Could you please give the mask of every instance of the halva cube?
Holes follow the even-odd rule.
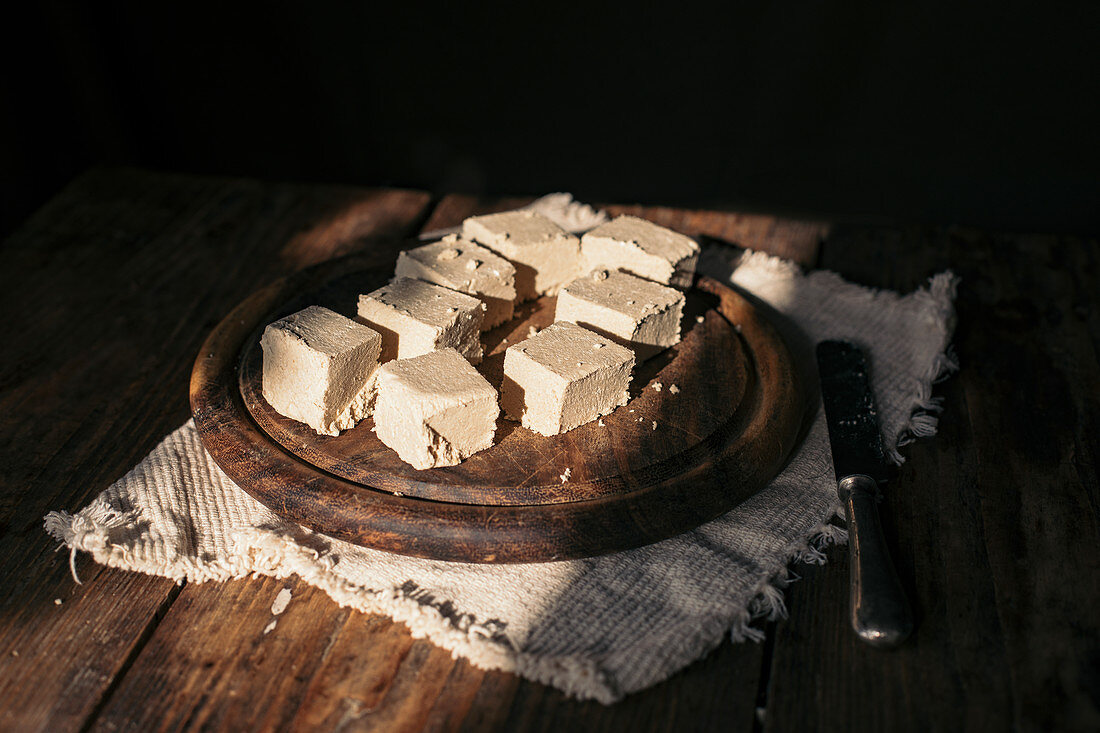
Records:
[[[477,298],[416,279],[400,277],[371,293],[360,295],[358,306],[358,320],[379,332],[382,337],[382,362],[413,357],[443,348],[454,348],[473,364],[479,363],[483,357],[479,336],[486,308]]]
[[[280,414],[307,424],[320,434],[335,436],[369,414],[382,339],[378,332],[328,309],[318,306],[311,306],[266,326],[261,339],[263,356],[262,393],[266,401]]]
[[[516,290],[520,301],[532,300],[542,295],[553,295],[565,284],[580,274],[580,244],[578,239],[544,216],[530,211],[513,211],[468,218],[463,222],[462,233],[464,238],[476,241],[501,255],[513,263],[516,269]]]
[[[388,362],[379,369],[377,402],[374,414],[376,435],[386,445],[396,451],[402,460],[419,469],[456,465],[473,454],[492,445],[499,410],[496,391],[456,349],[447,348],[415,357]]]
[[[515,269],[510,262],[482,246],[454,235],[448,235],[443,240],[400,252],[395,271],[395,276],[414,278],[466,293],[478,298],[485,304],[486,310],[481,329],[487,330],[512,318],[516,298]]]
[[[685,300],[683,292],[624,272],[599,269],[568,284],[560,293],[556,304],[555,319],[559,321],[569,321],[601,333],[635,350],[638,358],[644,360],[680,341],[680,321]]]
[[[680,288],[689,288],[692,282],[700,250],[698,244],[691,238],[641,218],[626,215],[620,216],[585,233],[581,239],[582,269],[585,273],[598,268],[621,269],[650,280]]]
[[[565,432],[611,412],[628,401],[628,390],[635,359],[633,352],[609,339],[573,323],[556,322],[530,338],[508,348],[505,354],[503,383],[501,392],[502,406],[507,417],[538,433],[547,436]]]

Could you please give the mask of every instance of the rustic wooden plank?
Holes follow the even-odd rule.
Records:
[[[84,569],[85,586],[74,589],[64,554],[53,555],[54,563],[32,558],[24,568],[28,582],[14,588],[12,597],[22,605],[8,609],[2,623],[3,636],[0,645],[0,688],[5,696],[0,711],[0,730],[77,731],[118,675],[124,673],[130,658],[145,640],[162,612],[175,599],[176,589],[171,581],[109,570]]]
[[[813,582],[795,584],[790,593],[791,620],[778,626],[768,702],[768,730],[849,728],[854,721],[872,730],[1094,729],[1100,722],[1094,669],[1100,654],[1100,620],[1088,611],[1098,596],[1097,447],[1100,382],[1096,353],[1097,242],[1033,237],[993,237],[965,231],[838,231],[825,245],[822,265],[863,283],[907,291],[947,264],[961,274],[956,343],[964,370],[938,390],[947,404],[937,440],[914,445],[882,508],[897,563],[916,606],[919,628],[904,647],[889,654],[860,645],[846,627],[846,561],[842,552],[830,553],[832,565],[812,571]]]
[[[660,732],[686,730],[708,731],[751,730],[756,719],[755,701],[762,667],[762,644],[734,644],[725,639],[717,649],[662,683],[611,706],[573,700],[554,689],[522,681],[514,686],[499,673],[489,673],[463,725],[462,730],[543,731],[583,730]],[[503,716],[494,697],[511,695],[511,704]]]
[[[352,614],[325,656],[324,663],[313,678],[293,719],[286,722],[290,730],[547,730],[633,730],[646,731],[726,729],[732,721],[751,722],[760,668],[759,646],[723,643],[715,652],[664,683],[611,707],[573,700],[558,691],[502,672],[485,672],[427,642],[412,640],[404,626],[378,616]]]
[[[0,599],[0,693],[11,702],[0,709],[0,728],[26,730],[73,730],[82,726],[130,663],[178,592],[170,580],[99,568],[84,557],[76,562],[86,584],[75,587],[68,576],[67,557],[42,530],[42,516],[51,509],[76,510],[123,473],[188,417],[187,381],[193,359],[206,333],[246,292],[325,253],[369,244],[369,238],[403,236],[424,212],[429,197],[424,193],[278,185],[121,171],[96,171],[81,177],[10,237],[0,249],[0,308],[21,317],[9,321],[9,340],[0,369],[0,407],[8,418],[0,424],[3,488],[0,494],[0,574],[7,590]]]
[[[960,304],[961,324],[973,323],[960,341],[960,357],[970,364],[981,364],[981,373],[964,383],[981,473],[977,489],[989,560],[1013,690],[1012,712],[1017,727],[1047,730],[1100,729],[1100,695],[1096,675],[1100,651],[1100,615],[1088,612],[1100,597],[1100,526],[1096,472],[1100,434],[1100,371],[1096,351],[1096,295],[1100,290],[1100,243],[1051,237],[983,238],[963,244],[972,258],[972,282]],[[1088,253],[1092,271],[1067,267],[1070,252]],[[1093,304],[1091,312],[1079,306]]]
[[[292,716],[316,668],[324,662],[324,650],[331,645],[351,612],[337,608],[324,593],[297,580],[254,579],[230,581],[216,586],[187,586],[172,606],[92,725],[91,730],[215,729],[220,730],[256,730],[276,728]],[[272,606],[282,590],[291,590],[290,603],[280,615],[273,614]]]
[[[457,661],[442,650],[425,641],[420,641],[412,644],[393,675],[381,701],[373,707],[363,708],[351,718],[356,729],[367,731],[425,731],[431,719],[437,725],[448,725],[453,716],[462,708],[461,698],[469,692],[463,683],[471,679],[478,679],[481,673],[466,663]],[[466,670],[467,674],[454,675],[455,669]]]
[[[442,710],[445,724],[462,706],[461,696],[478,687],[464,678],[470,675],[481,676],[483,672],[465,662],[455,660],[445,651],[424,640],[413,640],[405,626],[384,616],[354,613],[346,623],[320,669],[311,681],[302,704],[293,718],[287,721],[290,729],[303,731],[356,729],[419,730],[426,726],[433,710],[431,699],[440,694],[447,703]],[[457,684],[449,684],[453,676]]]

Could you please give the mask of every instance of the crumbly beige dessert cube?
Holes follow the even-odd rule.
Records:
[[[568,284],[560,293],[556,304],[555,319],[559,321],[570,321],[599,332],[633,349],[640,360],[646,359],[679,342],[682,311],[685,300],[683,292],[624,272],[599,269]]]
[[[501,402],[507,417],[538,433],[548,436],[565,432],[609,413],[629,400],[628,390],[635,359],[632,352],[609,339],[573,323],[556,322],[529,339],[509,347],[505,354]]]
[[[260,342],[263,354],[262,395],[279,414],[307,424],[318,433],[335,436],[370,414],[374,379],[377,370],[382,338],[378,332],[328,309],[318,306],[311,306],[266,326]]]
[[[520,301],[532,300],[542,295],[553,295],[565,284],[580,275],[580,244],[578,239],[544,216],[530,211],[513,211],[468,218],[463,222],[462,233],[464,238],[476,241],[503,256],[515,265],[517,294]]]
[[[477,298],[413,278],[396,278],[387,285],[359,297],[357,320],[378,331],[382,337],[381,362],[412,357],[439,349],[454,348],[473,364],[480,363],[483,354],[479,336],[486,308]]]
[[[440,241],[400,252],[394,276],[414,278],[472,295],[482,301],[487,306],[481,330],[487,330],[512,318],[516,299],[515,268],[510,262],[482,246],[454,235],[449,235]]]
[[[653,281],[680,288],[689,288],[692,282],[700,250],[699,245],[691,238],[638,217],[625,215],[620,216],[585,233],[581,240],[582,270],[586,272],[600,268],[624,270]]]
[[[492,445],[499,410],[496,391],[457,350],[447,348],[411,358],[388,362],[379,369],[377,402],[374,414],[377,436],[385,444],[397,452],[401,459],[418,469],[455,465]]]

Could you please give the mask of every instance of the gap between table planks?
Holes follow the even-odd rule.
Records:
[[[85,585],[77,587],[69,576],[67,557],[42,530],[42,516],[51,509],[78,510],[143,457],[162,437],[188,419],[187,382],[194,356],[210,328],[247,292],[304,264],[380,237],[408,236],[427,213],[430,197],[422,192],[362,190],[320,186],[296,186],[119,171],[96,171],[80,177],[8,239],[0,250],[0,305],[13,317],[0,375],[0,394],[3,491],[0,507],[0,566],[5,590],[0,599],[0,699],[19,702],[0,707],[0,729],[64,731],[81,729],[122,678],[180,592],[171,580],[100,568],[83,556],[76,561]],[[272,245],[296,243],[280,252]]]
[[[422,641],[412,641],[405,628],[386,619],[350,614],[302,583],[258,579],[177,587],[170,581],[98,567],[84,558],[77,561],[86,585],[72,587],[64,557],[41,532],[40,516],[52,507],[80,508],[185,419],[185,373],[206,331],[242,296],[281,273],[415,230],[429,209],[426,194],[198,179],[125,172],[95,172],[82,177],[7,242],[3,254],[28,269],[48,264],[60,249],[76,255],[40,282],[12,283],[8,297],[46,300],[51,290],[67,292],[54,309],[41,315],[44,334],[13,362],[15,387],[0,398],[29,417],[42,416],[35,449],[11,464],[38,493],[6,492],[5,521],[20,530],[0,538],[13,551],[4,558],[7,577],[17,567],[32,570],[5,600],[0,639],[4,692],[25,704],[3,712],[5,726],[56,730],[287,722],[307,728],[389,721],[399,728],[471,726],[589,722],[657,728],[692,721],[751,721],[762,658],[756,645],[729,645],[667,682],[612,708],[569,700],[556,691],[501,673],[485,673]],[[764,249],[778,241],[789,244],[788,230],[766,217],[628,208],[689,233],[704,233]],[[425,228],[453,225],[471,213],[509,208],[522,200],[479,201],[449,196],[436,207]],[[78,329],[70,318],[82,296],[104,304],[95,328]],[[271,599],[286,584],[295,598],[275,629],[265,636]],[[103,406],[72,382],[79,375],[81,384],[102,385],[118,398]],[[52,371],[42,387],[27,378],[37,356]],[[821,229],[805,226],[803,260],[813,257]],[[65,352],[49,339],[73,335]],[[379,248],[380,265],[390,261],[395,253]],[[59,390],[53,398],[31,400],[47,390]],[[67,422],[49,421],[68,407]],[[194,298],[196,280],[204,297]],[[51,597],[68,599],[60,608]]]

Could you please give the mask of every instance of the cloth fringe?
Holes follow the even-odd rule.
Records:
[[[844,546],[848,540],[848,533],[846,529],[825,521],[816,527],[806,540],[790,546],[784,554],[784,563],[765,578],[758,586],[747,608],[739,616],[730,630],[730,637],[734,644],[747,641],[764,642],[767,632],[753,624],[761,619],[768,622],[788,618],[783,590],[792,582],[800,578],[789,569],[791,565],[802,563],[822,566],[828,562],[824,550],[831,545]],[[843,506],[837,504],[832,510],[831,518],[844,518]]]
[[[919,438],[928,438],[934,436],[938,429],[939,414],[943,411],[943,398],[933,396],[933,386],[946,380],[960,368],[958,358],[950,342],[955,326],[955,315],[954,304],[959,278],[953,273],[948,271],[935,275],[930,281],[928,287],[917,292],[915,297],[926,302],[930,307],[934,323],[939,332],[940,347],[929,369],[915,385],[915,392],[910,401],[910,414],[895,443],[887,448],[887,454],[898,466],[906,460],[899,449]]]

